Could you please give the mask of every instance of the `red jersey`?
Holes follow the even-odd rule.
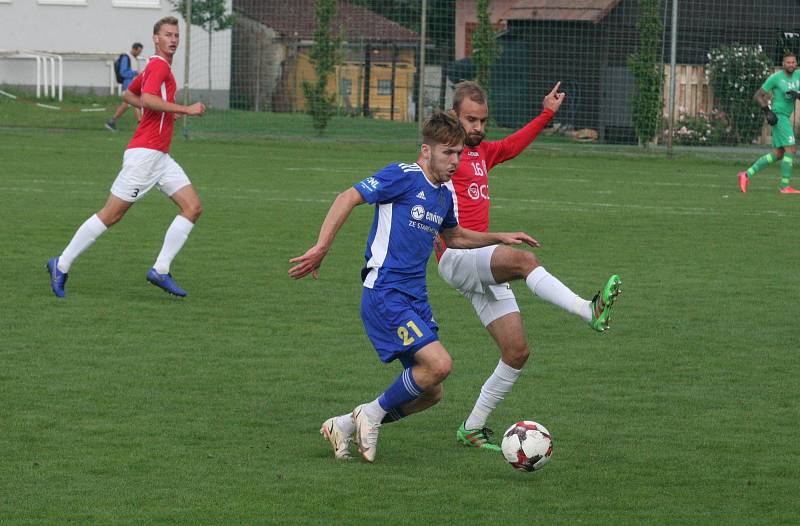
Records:
[[[515,133],[499,141],[483,141],[475,148],[465,147],[461,155],[459,167],[449,183],[445,183],[453,195],[456,216],[461,227],[481,232],[489,231],[489,217],[490,203],[488,173],[495,166],[519,155],[536,137],[552,118],[554,113],[546,108],[540,115]]]
[[[489,219],[490,203],[488,173],[495,166],[515,157],[525,150],[554,116],[554,111],[545,108],[541,114],[515,133],[499,141],[483,141],[475,148],[465,147],[461,155],[459,167],[449,182],[445,184],[453,194],[455,214],[461,227],[480,232],[487,232],[489,228]],[[445,247],[442,238],[441,248],[437,242],[437,259],[441,257]]]
[[[174,118],[173,114],[143,108],[141,120],[127,148],[144,148],[156,150],[168,153],[173,133]],[[158,96],[163,100],[171,103],[175,103],[176,83],[169,63],[162,57],[155,55],[149,60],[143,72],[135,78],[128,87],[128,91],[138,96],[146,93]]]

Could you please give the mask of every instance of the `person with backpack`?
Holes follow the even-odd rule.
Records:
[[[117,82],[122,85],[122,91],[125,91],[133,80],[139,73],[140,69],[138,57],[142,51],[143,45],[138,42],[134,42],[129,53],[120,54],[114,62],[114,70]],[[117,132],[116,122],[125,112],[129,106],[124,100],[117,108],[113,117],[105,123],[105,127],[110,131]],[[139,108],[133,108],[138,122],[141,118],[141,114]]]

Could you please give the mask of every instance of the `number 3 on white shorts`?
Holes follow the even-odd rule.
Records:
[[[398,327],[397,332],[398,337],[403,341],[403,345],[406,346],[413,344],[415,342],[415,338],[409,334],[409,329],[411,329],[417,337],[422,337],[423,334],[413,320],[409,320],[405,325]]]

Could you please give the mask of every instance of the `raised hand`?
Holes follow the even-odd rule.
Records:
[[[549,109],[555,113],[558,111],[565,98],[566,94],[558,91],[560,87],[561,82],[559,80],[553,88],[545,97],[543,101],[543,108]]]

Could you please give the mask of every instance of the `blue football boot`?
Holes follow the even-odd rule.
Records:
[[[160,274],[153,268],[147,273],[146,280],[162,289],[170,294],[180,297],[184,297],[187,296],[187,292],[180,288],[173,279],[170,273],[164,274]]]
[[[62,298],[66,296],[65,286],[69,274],[61,272],[57,267],[59,257],[53,257],[47,263],[47,270],[50,276],[50,283],[53,293],[58,297]]]

